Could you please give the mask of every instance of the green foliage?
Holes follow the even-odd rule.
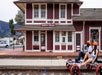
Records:
[[[24,21],[24,16],[23,12],[19,10],[17,14],[16,15],[15,20],[18,24],[23,25],[25,20]]]
[[[10,21],[9,19],[9,25],[11,33],[11,36],[15,35],[14,27],[14,23],[12,18]]]

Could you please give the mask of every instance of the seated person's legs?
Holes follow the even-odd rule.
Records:
[[[90,57],[90,54],[88,52],[85,54],[84,61]]]
[[[85,55],[85,53],[81,51],[80,51],[78,55],[78,59],[77,57],[76,62],[80,61],[81,57],[83,59]]]
[[[89,63],[92,62],[92,58],[89,58],[89,59],[85,61],[85,62],[80,65],[81,66],[87,66],[85,65]]]

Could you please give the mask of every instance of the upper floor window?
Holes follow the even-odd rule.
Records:
[[[66,5],[60,5],[60,18],[65,18],[66,14]]]
[[[39,5],[34,5],[34,18],[38,18],[39,16]]]
[[[44,4],[35,4],[34,7],[34,18],[45,18],[46,16],[46,5]]]
[[[46,6],[45,5],[41,5],[41,18],[45,18],[46,10]]]

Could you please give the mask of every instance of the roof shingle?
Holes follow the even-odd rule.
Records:
[[[96,21],[100,20],[98,21],[102,20],[102,9],[100,8],[84,8],[80,9],[80,16],[73,16],[73,19],[78,21],[79,20],[96,20]]]
[[[61,31],[75,31],[75,29],[73,25],[61,25],[51,26],[47,26],[49,27],[45,26],[35,25],[36,26],[32,25],[33,26],[29,25],[25,25],[17,29],[14,30],[18,31],[16,30],[20,31],[19,30],[23,31],[28,30],[48,30]]]

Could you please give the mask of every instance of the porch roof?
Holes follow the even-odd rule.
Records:
[[[60,31],[75,31],[75,29],[73,25],[58,25],[52,26],[48,26],[34,25],[23,25],[25,26],[21,26],[20,28],[14,30],[19,31],[23,31],[36,30],[47,30]]]
[[[100,8],[81,8],[80,11],[80,15],[74,16],[73,15],[73,20],[76,21],[102,21],[102,9]]]

